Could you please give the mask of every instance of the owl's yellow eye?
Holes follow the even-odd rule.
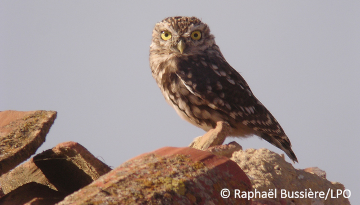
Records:
[[[161,36],[162,39],[166,41],[167,40],[169,40],[172,36],[170,32],[168,31],[162,31]]]
[[[199,31],[193,31],[191,34],[191,38],[194,40],[200,40],[201,38],[201,32]]]

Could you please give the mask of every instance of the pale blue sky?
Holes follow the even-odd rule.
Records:
[[[360,204],[360,162],[359,158],[360,130],[360,1],[274,1],[133,1],[129,2],[111,1],[0,1],[0,110],[58,110],[58,116],[43,145],[39,148],[38,153],[65,141],[76,141],[113,168],[134,156],[166,146],[183,147],[205,132],[181,119],[165,101],[151,74],[148,58],[153,26],[165,17],[178,15],[197,16],[209,25],[216,41],[228,62],[245,78],[256,96],[268,108],[281,124],[291,141],[300,163],[294,166],[301,169],[316,166],[326,171],[328,180],[342,182],[352,193],[350,200],[353,204]],[[244,149],[265,147],[278,153],[284,153],[257,136],[247,139],[235,139]]]

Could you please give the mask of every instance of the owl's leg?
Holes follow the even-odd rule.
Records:
[[[190,147],[201,150],[205,150],[217,155],[224,156],[228,157],[229,159],[231,157],[233,152],[241,150],[242,148],[238,143],[234,142],[230,142],[229,144],[223,145],[222,145],[225,139],[229,134],[231,132],[231,128],[229,124],[228,123],[223,121],[219,121],[214,129],[209,130],[209,131],[202,136],[195,138],[194,141],[188,146]]]
[[[202,136],[195,138],[194,141],[188,146],[190,147],[201,150],[205,150],[210,147],[218,145],[222,145],[225,140],[225,139],[229,134],[231,130],[231,129],[230,125],[226,122],[222,121],[218,121],[215,128],[210,130]]]

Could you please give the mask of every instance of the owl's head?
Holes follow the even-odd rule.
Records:
[[[199,19],[195,17],[189,17],[177,16],[175,17],[169,17],[156,24],[152,36],[152,43],[150,47],[151,53],[160,55],[164,54],[185,55],[191,55],[203,53],[207,48],[211,47],[215,44],[214,37],[210,32],[209,27]]]

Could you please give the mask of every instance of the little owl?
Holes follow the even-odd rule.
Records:
[[[230,136],[241,137],[246,137],[252,135],[256,135],[262,138],[284,151],[292,161],[297,162],[297,158],[292,150],[290,141],[278,122],[266,108],[253,94],[243,77],[234,69],[230,66],[223,56],[212,35],[208,26],[199,19],[195,17],[186,17],[178,16],[176,17],[169,17],[156,24],[152,34],[152,42],[150,48],[150,65],[152,73],[166,100],[176,111],[182,118],[194,125],[206,131],[215,128],[218,121],[223,121],[229,123],[231,130]]]

